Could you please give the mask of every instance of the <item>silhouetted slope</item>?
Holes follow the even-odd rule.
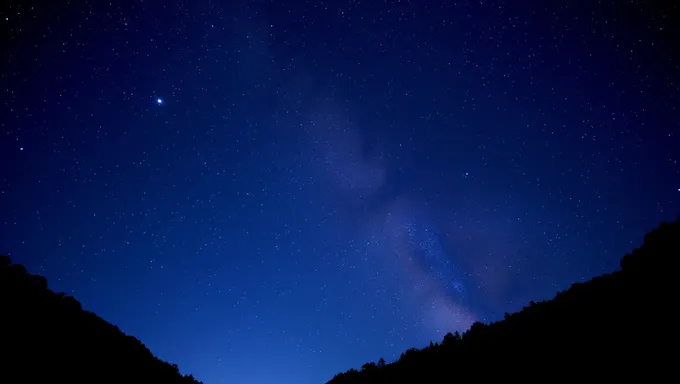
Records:
[[[22,265],[12,265],[8,257],[0,255],[0,357],[0,383],[168,383],[189,384],[200,383],[189,376],[184,376],[179,373],[177,366],[159,360],[135,337],[127,336],[116,327],[90,312],[82,310],[80,303],[73,298],[48,290],[46,278],[29,274]]]
[[[677,376],[674,367],[675,342],[677,338],[675,309],[676,261],[680,256],[680,218],[672,223],[663,223],[645,236],[644,245],[622,258],[620,271],[595,278],[585,283],[573,284],[567,291],[559,293],[551,300],[538,303],[532,302],[518,313],[506,314],[504,320],[488,325],[477,323],[461,336],[449,334],[442,341],[420,350],[414,348],[406,351],[399,360],[391,364],[366,363],[360,371],[352,370],[336,375],[328,384],[395,383],[437,383],[490,379],[544,381],[615,379],[655,381],[664,380]]]

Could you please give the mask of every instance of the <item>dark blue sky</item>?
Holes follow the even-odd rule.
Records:
[[[0,251],[48,278],[51,288],[74,295],[85,307],[142,340],[155,354],[207,383],[323,383],[336,373],[382,357],[392,360],[407,348],[438,340],[448,331],[466,329],[474,320],[489,321],[530,301],[550,298],[573,283],[616,269],[621,255],[640,244],[645,232],[680,213],[679,58],[675,51],[677,6],[654,2],[496,1],[188,1],[132,0],[107,2],[74,0],[49,2],[21,1],[2,5],[3,36],[0,195]]]

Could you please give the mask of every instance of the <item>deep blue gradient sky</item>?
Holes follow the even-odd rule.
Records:
[[[154,0],[21,2],[2,5],[3,36],[0,189],[0,251],[49,280],[52,289],[74,295],[85,307],[137,337],[157,355],[207,383],[323,383],[339,372],[382,357],[392,361],[407,347],[420,346],[477,321],[493,321],[533,300],[548,299],[571,284],[615,269],[624,253],[639,245],[645,232],[680,213],[680,62],[674,49],[676,6],[652,2],[500,1],[166,1]]]

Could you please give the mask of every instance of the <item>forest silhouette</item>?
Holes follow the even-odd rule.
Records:
[[[530,303],[519,312],[505,315],[505,319],[489,324],[475,323],[462,335],[449,333],[441,341],[420,349],[412,348],[405,351],[397,361],[389,363],[382,359],[336,375],[328,384],[399,383],[440,383],[464,380],[515,379],[551,381],[573,379],[582,381],[622,379],[656,381],[673,377],[673,352],[676,337],[674,320],[674,263],[680,255],[680,217],[672,223],[663,223],[645,236],[644,244],[623,257],[618,271],[576,284],[547,301]],[[11,263],[10,257],[0,256],[0,350],[1,356],[0,383],[28,383],[51,382],[86,383],[112,382],[127,383],[200,383],[190,375],[182,375],[177,366],[157,359],[142,342],[90,312],[83,310],[79,302],[72,297],[50,291],[45,278],[28,273],[23,266]],[[259,361],[265,370],[267,361]]]
[[[663,222],[659,227],[646,234],[643,245],[623,257],[618,271],[594,278],[587,282],[573,284],[568,290],[558,293],[553,299],[537,303],[532,301],[519,312],[505,315],[504,319],[490,324],[475,323],[462,335],[448,333],[441,342],[433,343],[422,349],[411,348],[402,353],[398,360],[387,365],[384,359],[364,364],[360,370],[353,369],[336,375],[328,384],[429,383],[451,383],[462,380],[482,382],[489,379],[547,381],[576,380],[580,381],[626,379],[654,382],[669,379],[677,375],[672,369],[677,327],[673,321],[675,314],[673,289],[677,275],[673,266],[680,256],[680,217],[671,223]]]
[[[83,310],[80,303],[75,299],[62,293],[56,293],[48,289],[47,281],[44,277],[29,274],[22,265],[12,264],[9,257],[0,255],[0,325],[2,332],[0,339],[0,383],[12,384],[17,383],[160,383],[193,384],[200,383],[190,375],[185,376],[180,373],[177,365],[167,363],[155,357],[141,341],[124,333],[118,328],[91,312]]]

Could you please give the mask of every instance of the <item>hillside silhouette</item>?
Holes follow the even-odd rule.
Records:
[[[676,376],[672,357],[676,348],[675,291],[677,273],[674,266],[680,255],[680,217],[673,223],[663,223],[645,236],[643,245],[623,257],[618,271],[594,278],[587,282],[574,284],[567,290],[544,302],[530,303],[517,313],[505,315],[504,320],[489,324],[476,323],[464,334],[447,334],[442,341],[421,349],[413,348],[405,351],[397,361],[389,364],[382,359],[364,364],[360,370],[353,369],[336,375],[328,384],[427,383],[448,383],[489,379],[545,381],[574,380],[582,381],[623,379],[655,382]]]
[[[180,374],[177,366],[157,359],[137,338],[125,334],[118,328],[91,312],[83,310],[80,303],[72,297],[50,291],[45,278],[29,274],[22,265],[12,264],[9,257],[0,255],[0,331],[0,383],[152,383],[194,384],[199,382],[192,377]]]
[[[622,258],[619,271],[574,284],[551,300],[529,304],[517,313],[505,315],[505,319],[491,324],[476,323],[464,334],[447,334],[441,341],[420,349],[412,348],[405,351],[397,361],[389,363],[382,359],[336,375],[328,384],[401,383],[449,383],[457,380],[514,379],[555,381],[559,379],[604,380],[643,378],[652,381],[673,377],[672,355],[675,345],[675,262],[680,255],[680,217],[675,222],[662,224],[645,236],[644,244]],[[122,383],[200,383],[192,377],[180,374],[177,366],[158,359],[138,340],[92,313],[84,310],[75,298],[48,290],[46,278],[29,274],[23,266],[11,263],[10,257],[0,256],[0,324],[2,331],[0,342],[0,383],[66,382],[71,383],[117,382]]]

